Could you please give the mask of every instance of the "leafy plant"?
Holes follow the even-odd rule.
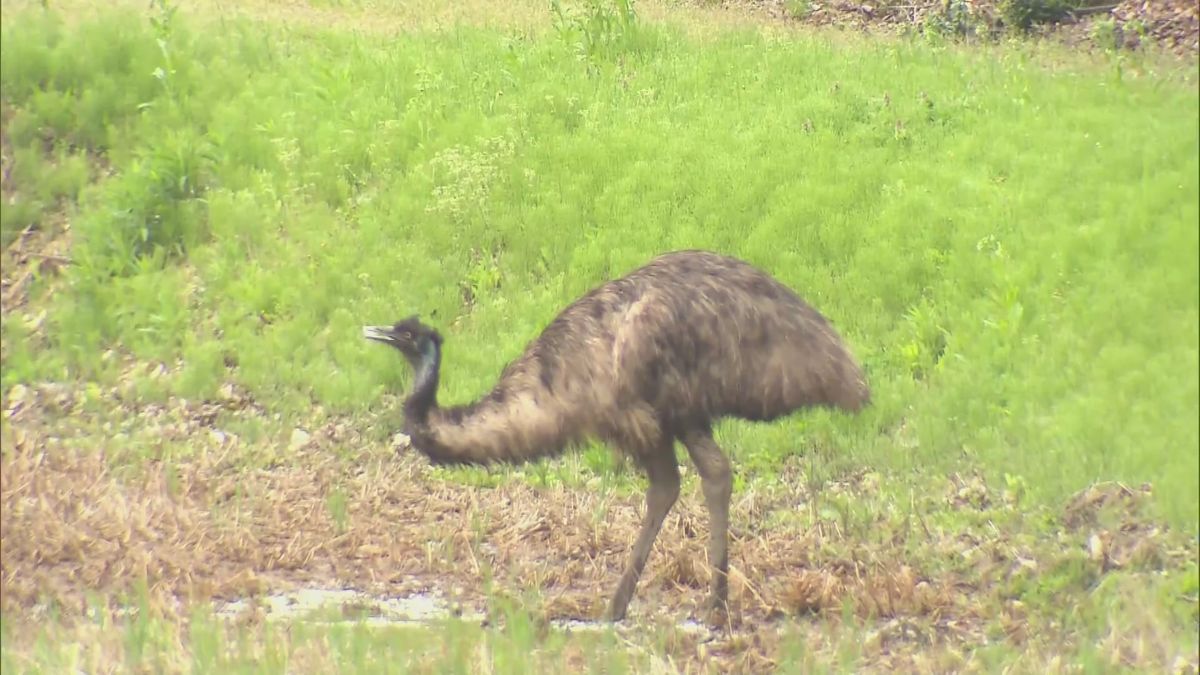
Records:
[[[481,298],[492,296],[497,291],[501,289],[502,274],[499,262],[499,250],[495,249],[489,254],[482,254],[476,249],[472,248],[471,255],[472,261],[468,269],[466,278],[460,282],[465,302],[468,306],[474,304]]]
[[[785,0],[784,8],[789,17],[796,19],[803,19],[809,16],[813,10],[811,0]]]
[[[336,531],[340,534],[346,531],[349,522],[348,505],[348,498],[344,490],[339,486],[335,486],[328,494],[326,498],[326,506],[330,517],[334,523]]]
[[[998,6],[1001,18],[1005,26],[1024,32],[1029,30],[1036,25],[1055,22],[1064,18],[1073,9],[1077,8],[1078,4],[1072,0],[1001,0]]]
[[[633,47],[638,27],[637,16],[634,6],[634,0],[580,0],[570,5],[564,5],[562,0],[550,0],[554,26],[561,39],[574,45],[579,58],[594,65],[609,60]]]
[[[973,5],[966,0],[944,0],[939,9],[932,11],[924,18],[921,29],[925,34],[939,38],[963,38],[989,34],[986,18],[975,13]]]
[[[486,220],[487,201],[493,187],[500,177],[500,166],[514,154],[515,140],[504,135],[483,140],[478,149],[462,146],[453,146],[440,152],[431,159],[428,165],[435,178],[432,200],[426,211],[445,214],[455,222],[462,223],[473,216]]]
[[[170,44],[175,16],[178,8],[169,0],[151,0],[151,7],[156,11],[148,18],[155,34],[155,41],[160,51],[162,58],[162,65],[154,69],[153,74],[162,84],[167,93],[173,95],[172,86],[172,81],[177,71],[174,67]]]

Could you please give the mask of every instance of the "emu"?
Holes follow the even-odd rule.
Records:
[[[678,498],[681,481],[673,443],[681,441],[697,470],[710,519],[709,561],[713,579],[705,607],[724,616],[728,591],[728,531],[732,478],[730,462],[712,436],[712,424],[725,417],[768,422],[809,406],[856,412],[870,404],[870,390],[861,367],[827,319],[779,281],[744,261],[707,251],[689,250],[663,254],[630,273],[596,287],[565,308],[500,375],[492,390],[474,403],[442,408],[437,399],[443,337],[413,315],[390,326],[363,326],[364,338],[396,347],[414,369],[413,386],[403,405],[404,429],[414,447],[435,464],[522,463],[562,453],[588,439],[598,439],[634,461],[648,476],[645,514],[629,560],[605,614],[609,622],[622,620],[663,521]]]

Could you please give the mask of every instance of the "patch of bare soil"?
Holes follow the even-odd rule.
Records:
[[[37,221],[25,227],[6,243],[0,255],[0,312],[6,318],[27,305],[32,287],[40,279],[55,279],[71,261],[70,255],[71,239],[70,213],[73,205],[61,197],[40,215]],[[7,132],[8,121],[14,112],[8,104],[0,104],[0,197],[7,209],[24,196],[20,193],[29,186],[19,186],[13,176],[16,154]],[[108,171],[105,160],[95,155],[92,159],[94,175],[98,176]],[[43,141],[47,158],[51,157],[54,141],[48,138]]]
[[[0,604],[7,617],[35,617],[52,604],[66,617],[85,615],[88,592],[98,593],[116,607],[143,582],[159,606],[185,608],[194,603],[254,596],[300,588],[352,588],[384,598],[432,591],[476,612],[488,612],[483,579],[492,578],[498,594],[528,599],[530,590],[540,593],[531,610],[545,619],[597,618],[628,557],[642,511],[642,498],[508,481],[491,489],[446,482],[418,456],[366,441],[350,422],[332,418],[291,433],[287,463],[250,461],[272,443],[251,444],[229,430],[232,421],[268,415],[244,393],[227,386],[218,400],[145,405],[120,387],[91,395],[71,385],[15,386],[4,394],[0,466]],[[1062,516],[1063,531],[1074,537],[1040,546],[995,528],[949,528],[927,525],[921,512],[901,518],[879,503],[879,476],[867,472],[809,494],[796,467],[774,487],[737,494],[732,507],[731,625],[709,638],[678,632],[668,647],[675,663],[756,671],[772,667],[779,655],[780,628],[790,626],[809,636],[811,654],[833,652],[828,627],[849,619],[869,628],[862,650],[878,670],[961,668],[971,651],[1000,635],[1016,648],[1034,648],[1049,637],[1030,631],[1026,607],[997,590],[1033,569],[1048,569],[1065,545],[1101,575],[1130,567],[1177,568],[1196,554],[1140,513],[1143,490],[1099,485],[1073,499]],[[659,617],[700,617],[709,575],[705,551],[708,519],[693,476],[687,477],[681,500],[663,528],[631,609],[635,623]],[[953,477],[936,508],[983,513],[1007,498],[975,477]],[[853,518],[818,515],[820,502],[880,504]],[[142,448],[141,461],[118,454],[128,447]]]
[[[39,279],[57,277],[63,267],[72,263],[69,254],[70,245],[69,226],[55,227],[49,232],[31,227],[24,228],[3,252],[0,261],[0,312],[6,317],[26,306],[32,285]],[[62,214],[57,214],[56,219],[63,220]]]
[[[819,26],[834,26],[859,30],[903,31],[922,30],[938,25],[952,29],[956,26],[971,32],[997,34],[1005,30],[1003,0],[722,0],[716,3],[709,0],[695,0],[695,4],[742,9],[784,21]],[[1200,5],[1194,0],[1126,0],[1119,3],[1096,0],[1050,24],[1041,25],[1036,32],[1047,36],[1060,38],[1071,44],[1088,44],[1102,48],[1120,47],[1134,49],[1150,43],[1181,56],[1193,58],[1200,54]],[[1112,31],[1096,30],[1092,27],[1100,20],[1112,21]]]
[[[1111,10],[1111,15],[1123,33],[1130,36],[1135,41],[1140,41],[1142,34],[1177,53],[1195,56],[1200,50],[1200,4],[1193,0],[1125,0]]]

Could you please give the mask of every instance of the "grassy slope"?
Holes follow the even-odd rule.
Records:
[[[671,248],[708,247],[747,257],[796,287],[833,318],[868,364],[879,404],[859,421],[813,418],[768,428],[731,427],[725,435],[736,454],[765,462],[816,443],[858,462],[897,468],[947,469],[964,457],[995,472],[1024,476],[1039,494],[1057,499],[1097,478],[1155,482],[1175,523],[1193,522],[1197,503],[1197,162],[1196,99],[1191,89],[1103,72],[1047,71],[1011,49],[975,56],[896,42],[846,47],[812,37],[770,42],[742,32],[696,47],[665,31],[649,31],[617,67],[601,57],[592,76],[563,43],[471,30],[383,39],[291,32],[276,35],[238,23],[221,35],[176,28],[168,40],[172,73],[160,82],[150,75],[163,61],[145,22],[114,17],[93,31],[64,35],[55,22],[29,16],[5,22],[4,97],[16,111],[7,128],[20,161],[42,138],[106,151],[117,176],[85,194],[74,220],[78,266],[48,321],[48,337],[28,335],[20,322],[6,321],[5,383],[49,377],[101,377],[100,349],[117,343],[148,359],[185,358],[185,375],[171,386],[191,397],[210,396],[227,377],[243,382],[272,407],[295,412],[315,401],[334,410],[359,410],[405,377],[394,357],[357,339],[358,324],[435,311],[449,330],[446,401],[479,395],[502,366],[565,303],[592,285]],[[78,165],[68,157],[49,177],[77,184]],[[186,263],[164,261],[154,244],[185,249]]]
[[[317,404],[332,412],[362,413],[407,377],[393,355],[362,342],[357,326],[435,310],[449,337],[443,401],[462,401],[484,392],[502,365],[566,303],[591,286],[670,248],[707,247],[742,255],[791,283],[835,321],[867,364],[877,397],[874,409],[854,420],[817,413],[772,426],[724,425],[720,434],[748,481],[770,481],[783,458],[808,452],[830,470],[873,465],[901,484],[968,467],[1028,488],[1039,504],[1055,504],[1097,478],[1154,483],[1158,510],[1176,525],[1195,532],[1198,501],[1198,173],[1195,87],[1166,77],[1121,75],[1111,65],[1043,67],[1032,50],[1011,46],[973,53],[914,44],[730,32],[699,42],[662,28],[622,37],[612,53],[581,60],[569,39],[469,28],[382,37],[231,21],[210,32],[180,22],[164,33],[167,61],[145,19],[109,14],[84,30],[45,17],[5,13],[2,66],[5,130],[15,154],[13,200],[4,205],[4,243],[41,214],[66,208],[72,227],[74,265],[53,296],[4,319],[4,386],[51,379],[112,381],[119,374],[101,352],[114,346],[148,360],[184,360],[179,377],[142,383],[144,397],[209,397],[228,379],[243,384],[287,426]],[[91,186],[84,152],[103,153],[113,177]]]

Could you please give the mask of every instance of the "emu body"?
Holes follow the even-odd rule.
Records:
[[[644,519],[629,562],[609,604],[608,619],[622,620],[653,544],[679,493],[680,475],[673,448],[680,441],[698,470],[710,519],[709,559],[714,572],[708,606],[723,610],[727,601],[728,515],[732,483],[730,462],[711,434],[712,424],[724,416],[766,422],[807,407],[821,406],[856,412],[870,403],[870,393],[862,369],[829,322],[790,289],[745,261],[705,251],[681,251],[661,255],[626,276],[601,284],[568,306],[504,369],[491,392],[470,405],[443,407],[436,401],[443,341],[439,333],[412,316],[391,326],[364,326],[364,337],[395,346],[414,368],[414,383],[404,405],[404,429],[415,448],[436,463],[466,464],[519,463],[561,453],[592,437],[629,456],[649,477]]]

